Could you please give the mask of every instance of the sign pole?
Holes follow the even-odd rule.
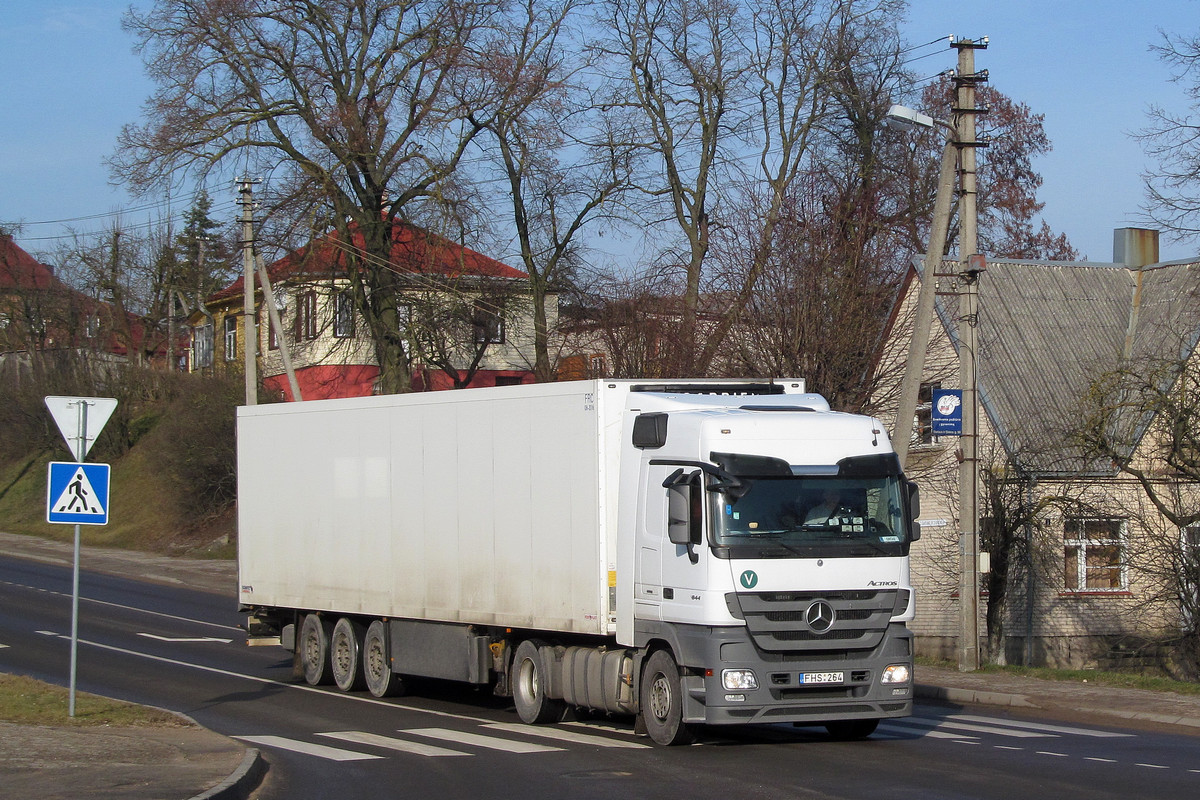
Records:
[[[74,522],[69,687],[69,717],[75,717],[78,649],[78,630],[81,560],[81,524],[107,524],[108,510],[109,467],[105,464],[93,465],[100,470],[90,472],[83,463],[96,437],[105,425],[119,402],[112,398],[46,396],[44,401],[75,459],[75,464],[50,464],[47,504],[47,522],[54,523]],[[55,495],[61,505],[68,492],[75,493],[70,503],[55,511]],[[94,407],[92,426],[95,432],[89,439],[89,407]],[[62,467],[72,470],[61,477],[56,481],[56,469]],[[96,497],[96,488],[88,484],[96,482],[103,491],[103,499]],[[76,513],[75,504],[81,500],[82,510]]]
[[[69,705],[69,717],[75,718],[78,637],[79,590],[81,553],[81,526],[78,522],[74,526],[74,545],[72,595],[71,639],[70,650]],[[87,414],[88,402],[81,398],[78,402],[78,431],[76,452],[81,454],[79,461],[83,461],[82,454],[86,453],[87,425]]]

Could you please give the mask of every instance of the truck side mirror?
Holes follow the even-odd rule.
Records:
[[[690,499],[689,484],[674,484],[669,488],[668,501],[668,538],[672,544],[686,545],[691,542],[691,528]]]
[[[692,476],[685,478],[679,476],[667,486],[668,492],[668,508],[667,533],[669,541],[673,544],[686,546],[689,558],[692,563],[698,563],[699,557],[694,548],[701,540],[701,528],[702,520],[700,508],[701,499],[699,484]]]
[[[914,481],[907,481],[906,484],[908,492],[908,515],[911,526],[911,540],[915,541],[920,538],[921,529],[916,519],[920,516],[921,510],[919,492],[919,487]]]

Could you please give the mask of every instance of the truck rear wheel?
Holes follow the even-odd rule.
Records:
[[[306,683],[314,686],[332,683],[332,672],[330,664],[330,641],[331,625],[316,614],[307,614],[302,624],[298,645],[301,665]]]
[[[683,692],[680,671],[671,653],[666,650],[658,650],[651,655],[644,668],[640,690],[640,711],[647,733],[655,743],[666,746],[689,744],[695,740],[695,734],[692,728],[683,721]]]
[[[543,652],[544,645],[536,640],[526,640],[519,645],[514,656],[512,667],[512,694],[518,714],[522,721],[528,724],[543,724],[559,721],[563,715],[566,706],[562,701],[549,698],[546,694],[548,683],[547,667]]]
[[[341,691],[357,691],[362,689],[364,685],[363,669],[361,657],[365,626],[344,617],[338,620],[333,629],[330,640],[330,657],[333,680]]]
[[[386,623],[381,620],[375,620],[368,626],[363,641],[361,653],[362,669],[367,690],[374,696],[381,698],[403,694],[403,681],[401,676],[393,672],[388,648]]]

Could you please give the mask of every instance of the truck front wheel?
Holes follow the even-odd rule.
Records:
[[[671,653],[665,650],[658,650],[651,655],[644,668],[640,690],[640,711],[648,734],[655,743],[666,746],[692,743],[695,739],[695,734],[691,727],[683,721],[683,692],[680,671]]]
[[[332,682],[330,659],[330,625],[316,614],[307,614],[302,624],[298,645],[303,674],[307,684],[315,686]]]
[[[558,721],[562,718],[565,707],[562,701],[550,699],[545,692],[548,686],[547,666],[542,653],[543,646],[535,640],[526,640],[519,645],[513,658],[512,671],[512,695],[518,714],[522,721],[528,724],[544,724]]]

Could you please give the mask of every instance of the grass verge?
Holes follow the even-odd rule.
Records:
[[[0,674],[0,722],[46,726],[65,725],[75,727],[102,726],[131,726],[182,727],[189,724],[183,718],[168,712],[80,692],[76,693],[75,717],[69,716],[69,689],[23,676]]]
[[[1118,688],[1130,688],[1200,696],[1200,683],[1179,681],[1164,677],[1136,673],[1096,670],[1079,670],[986,664],[980,667],[979,673],[1001,674],[1067,682],[1093,684]],[[951,662],[918,657],[917,664],[957,669],[957,665]]]

